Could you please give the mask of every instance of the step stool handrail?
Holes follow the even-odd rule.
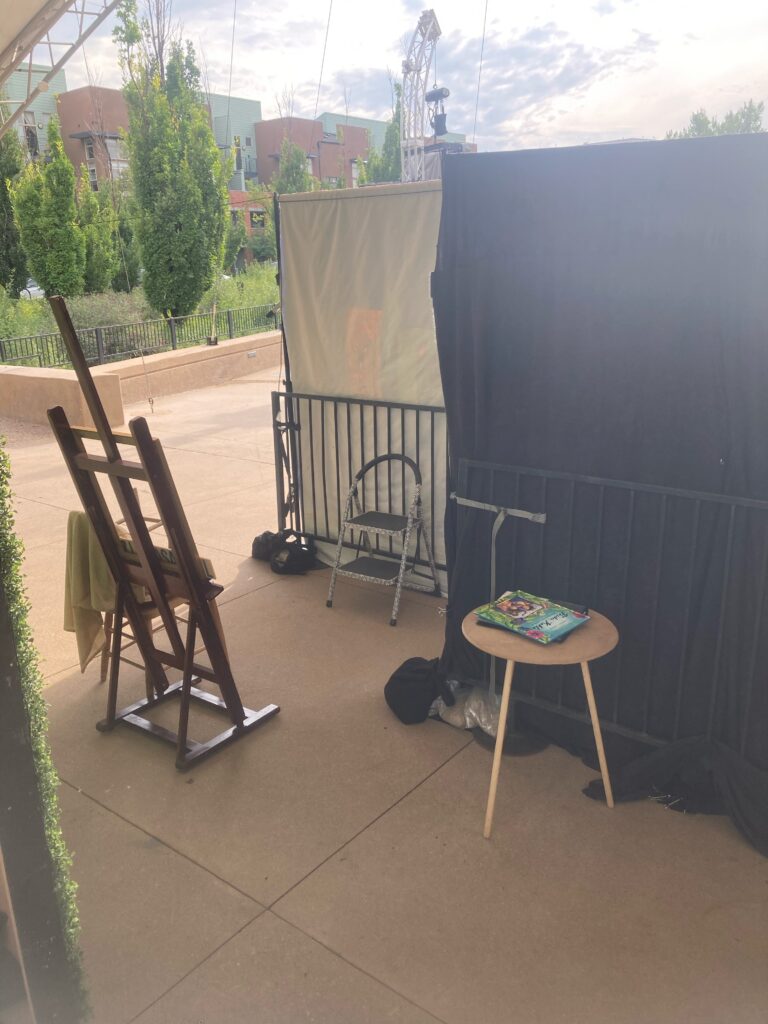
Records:
[[[368,462],[355,474],[353,485],[353,489],[356,489],[356,485],[362,480],[363,476],[380,463],[387,461],[401,461],[410,467],[414,475],[416,485],[420,488],[422,483],[422,479],[419,467],[415,461],[406,455],[398,453],[386,453],[378,456]]]

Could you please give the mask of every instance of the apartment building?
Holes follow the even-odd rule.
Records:
[[[254,125],[262,120],[261,105],[259,101],[213,93],[207,93],[206,98],[210,113],[212,126],[217,146],[223,154],[233,158],[233,173],[229,183],[230,190],[245,191],[248,182],[255,182],[257,178],[257,168]]]
[[[24,111],[16,125],[16,129],[28,159],[35,159],[47,152],[47,131],[50,120],[57,113],[57,95],[65,93],[67,89],[65,70],[60,70],[48,84],[48,88],[36,97],[31,107]],[[51,68],[43,65],[26,63],[21,65],[11,74],[4,87],[5,95],[2,100],[5,116],[10,116],[26,98],[29,92],[28,85],[34,89]]]
[[[102,182],[118,179],[128,169],[128,156],[122,136],[128,126],[128,112],[124,97],[120,90],[88,85],[58,95],[58,111],[64,148],[78,175],[85,165],[91,187],[96,191]]]
[[[306,155],[308,171],[321,182],[336,185],[343,181],[346,186],[355,186],[357,179],[357,158],[367,159],[369,149],[369,138],[367,129],[354,125],[337,124],[332,131],[326,131],[322,121],[296,117],[287,117],[263,121],[255,125],[256,157],[258,180],[267,185],[278,172],[282,143],[286,138],[303,150]]]
[[[389,122],[346,114],[327,112],[318,115],[318,120],[322,123],[324,132],[331,134],[336,134],[338,126],[347,126],[363,128],[368,134],[371,148],[381,152],[383,146],[386,132]],[[440,137],[442,142],[449,143],[466,143],[466,135],[462,133],[449,132]]]

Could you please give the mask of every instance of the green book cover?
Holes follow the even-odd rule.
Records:
[[[545,598],[533,595],[520,590],[505,592],[495,601],[477,609],[476,614],[480,621],[518,634],[539,643],[546,644],[559,640],[575,629],[587,622],[589,618],[588,614],[576,611]]]

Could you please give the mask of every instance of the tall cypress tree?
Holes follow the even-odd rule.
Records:
[[[16,179],[24,167],[23,151],[15,129],[6,132],[0,139],[0,284],[12,297],[17,298],[21,289],[26,285],[28,275],[26,261],[19,234],[14,218],[9,188],[9,183]]]
[[[116,246],[117,219],[109,189],[104,189],[94,193],[84,168],[78,183],[77,201],[79,224],[84,234],[85,246],[84,292],[90,293],[107,291],[118,266]]]
[[[394,90],[396,101],[392,117],[387,126],[381,152],[371,150],[367,163],[365,181],[378,183],[391,182],[399,182],[401,178],[401,159],[400,136],[401,110],[401,87],[398,83],[394,83]]]
[[[222,160],[214,140],[208,109],[203,100],[199,71],[192,46],[173,42],[158,48],[150,19],[138,21],[135,0],[124,0],[115,37],[119,47],[125,82],[124,91],[129,111],[128,149],[137,210],[136,232],[142,256],[144,291],[153,307],[164,314],[183,315],[193,311],[221,268],[228,201],[226,183],[229,176],[228,161]]]
[[[54,117],[48,127],[49,158],[43,168],[37,161],[28,164],[11,189],[11,198],[15,219],[30,270],[47,295],[73,296],[83,292],[86,250],[85,238],[78,223],[75,196],[75,170],[64,152],[58,122]]]

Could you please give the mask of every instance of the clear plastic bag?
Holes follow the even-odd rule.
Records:
[[[497,733],[500,705],[500,698],[495,692],[489,692],[486,687],[464,687],[456,680],[449,680],[448,684],[455,697],[455,704],[449,707],[441,696],[433,702],[430,713],[450,725],[461,729],[470,730],[478,727],[489,736],[495,737]]]

